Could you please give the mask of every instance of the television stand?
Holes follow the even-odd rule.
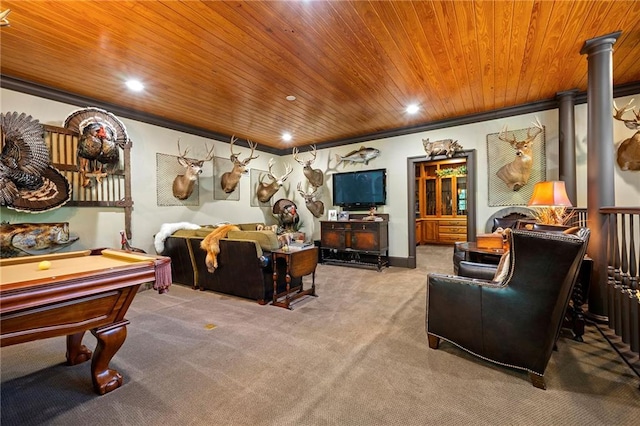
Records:
[[[323,263],[359,267],[375,267],[379,271],[389,266],[388,245],[388,214],[380,214],[375,216],[381,217],[383,221],[362,220],[367,214],[350,214],[351,219],[347,221],[321,221],[321,246]]]

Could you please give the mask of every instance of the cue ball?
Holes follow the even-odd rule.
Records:
[[[46,270],[50,268],[51,266],[51,262],[47,261],[41,261],[38,265],[38,269],[41,270]]]

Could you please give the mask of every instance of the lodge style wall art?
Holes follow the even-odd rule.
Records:
[[[505,126],[499,133],[487,134],[488,175],[488,206],[498,206],[526,205],[532,194],[535,183],[546,180],[545,137],[545,128],[536,120],[533,127],[509,131]]]

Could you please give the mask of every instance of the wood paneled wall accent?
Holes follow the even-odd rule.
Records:
[[[2,51],[1,75],[97,102],[108,110],[132,119],[116,108],[139,113],[138,119],[170,121],[175,129],[207,130],[226,140],[233,134],[279,150],[346,140],[523,105],[554,100],[557,92],[587,89],[587,58],[579,53],[584,40],[621,30],[613,55],[614,83],[620,85],[640,82],[640,2],[624,0],[578,1],[489,0],[463,1],[319,1],[221,2],[217,1],[113,2],[94,1],[53,3],[4,0],[3,8],[11,8],[11,26],[2,28],[0,47]],[[136,76],[147,84],[143,95],[125,91],[123,77]],[[419,102],[424,108],[412,117],[403,112],[409,102]],[[281,141],[280,134],[287,129],[295,136],[291,142]],[[287,94],[298,97],[295,102],[286,101]]]

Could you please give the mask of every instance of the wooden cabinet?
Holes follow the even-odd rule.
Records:
[[[323,263],[331,263],[347,265],[355,265],[375,266],[380,271],[383,266],[388,266],[388,220],[378,221],[366,221],[356,219],[348,221],[321,221],[321,246]]]
[[[416,244],[435,243],[451,244],[455,241],[467,241],[467,191],[466,158],[455,158],[435,161],[429,161],[416,164],[415,174],[416,184]]]

